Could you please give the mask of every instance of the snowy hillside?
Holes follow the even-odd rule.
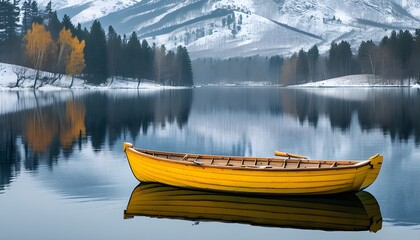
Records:
[[[401,4],[401,6],[405,8],[409,13],[418,19],[420,19],[420,1],[416,0],[400,0]]]
[[[89,27],[93,19],[99,19],[105,28],[111,24],[121,34],[128,34],[135,30],[139,36],[157,44],[165,44],[169,50],[180,44],[187,46],[193,58],[215,56],[224,58],[238,56],[283,54],[287,55],[301,48],[307,48],[317,43],[321,50],[327,49],[331,41],[347,40],[355,47],[363,40],[372,39],[376,42],[392,30],[420,28],[420,1],[416,0],[107,0],[90,1],[82,0],[62,0],[53,2],[54,7],[59,10],[59,15],[69,14],[74,22],[80,22]],[[42,0],[39,5],[47,2],[50,0]]]
[[[114,12],[124,9],[137,3],[141,1],[141,0],[83,0],[58,0],[54,1],[51,1],[53,9],[57,9],[64,14],[72,16],[72,21],[76,23],[82,23],[102,17]],[[45,7],[50,0],[37,0],[38,4]]]
[[[244,15],[242,22],[240,29],[236,34],[232,33],[233,28],[223,27],[219,18],[213,18],[195,23],[183,28],[177,29],[169,33],[155,37],[152,41],[167,43],[171,42],[166,46],[170,48],[182,44],[187,45],[192,57],[206,57],[210,56],[223,58],[227,56],[232,56],[275,55],[281,52],[287,54],[293,51],[299,51],[300,48],[308,48],[321,41],[321,39],[303,34],[280,25],[266,18],[254,14],[250,15]],[[235,14],[235,16],[241,16],[241,12],[234,11],[230,14]],[[205,33],[201,35],[196,34],[200,31]]]

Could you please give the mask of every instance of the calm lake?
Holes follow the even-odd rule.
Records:
[[[255,88],[204,87],[194,89],[168,90],[56,91],[52,92],[30,91],[0,91],[0,239],[239,239],[420,239],[420,90],[404,88],[350,88],[290,89],[262,87]],[[271,157],[276,150],[306,155],[314,159],[348,159],[363,160],[377,153],[383,154],[384,160],[381,172],[375,183],[366,190],[383,220],[381,229],[375,233],[369,231],[369,217],[365,230],[355,231],[326,231],[311,225],[303,229],[291,223],[277,224],[273,221],[261,225],[245,219],[241,222],[215,218],[196,220],[174,219],[163,213],[158,217],[140,216],[124,219],[129,200],[138,183],[130,171],[122,146],[124,141],[130,141],[137,147],[166,151],[227,155]],[[367,204],[357,199],[350,203],[363,212]],[[302,206],[308,216],[312,215],[311,202]],[[286,211],[282,217],[290,220],[295,213]],[[331,211],[345,207],[331,205]]]

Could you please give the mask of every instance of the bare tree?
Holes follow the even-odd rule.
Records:
[[[15,87],[19,87],[27,78],[26,74],[28,70],[28,68],[19,66],[14,66],[12,69],[12,70],[15,74],[17,78],[16,77],[16,82],[14,86]]]

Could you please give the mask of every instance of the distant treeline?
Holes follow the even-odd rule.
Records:
[[[69,16],[65,15],[61,21],[58,18],[56,12],[52,10],[50,1],[42,11],[36,1],[25,0],[21,8],[19,6],[19,1],[0,0],[0,61],[31,67],[40,70],[63,74],[68,74],[67,67],[59,67],[61,57],[65,51],[62,35],[63,30],[70,30],[72,38],[77,39],[83,51],[82,60],[79,53],[78,60],[79,69],[84,69],[81,73],[72,71],[91,84],[100,84],[106,82],[108,78],[114,79],[115,77],[135,79],[140,83],[142,79],[152,80],[164,85],[185,86],[193,86],[193,79],[190,57],[186,48],[181,46],[174,51],[167,51],[164,45],[157,46],[153,43],[151,47],[146,40],[140,41],[134,31],[130,36],[123,35],[122,38],[110,25],[106,34],[99,21],[95,20],[90,29],[82,28],[80,23],[76,26],[72,24]],[[40,42],[43,49],[41,54],[30,57],[28,44],[37,44],[37,32],[43,32],[43,38]],[[70,62],[73,56],[69,53],[66,61]],[[34,25],[40,27],[40,31],[34,31]],[[47,44],[50,37],[52,44]],[[19,16],[23,16],[21,22]],[[29,33],[33,35],[28,37]]]
[[[326,56],[320,56],[318,49],[316,45],[307,51],[301,50],[282,62],[281,71],[279,81],[282,84],[297,84],[354,74],[372,74],[379,77],[377,81],[390,84],[403,84],[403,80],[409,80],[413,79],[418,82],[420,81],[420,29],[417,29],[414,34],[408,31],[392,31],[391,35],[383,38],[378,45],[371,40],[362,42],[358,49],[357,54],[353,54],[351,45],[344,40],[339,43],[333,42]]]
[[[276,56],[271,58],[259,56],[254,56],[250,57],[241,57],[225,59],[203,58],[193,60],[192,62],[195,84],[203,85],[208,84],[237,84],[253,82],[258,83],[278,84],[280,69],[283,58]]]

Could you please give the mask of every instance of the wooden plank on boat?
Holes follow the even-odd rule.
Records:
[[[226,164],[225,165],[225,166],[229,166],[229,163],[231,159],[230,156],[227,160]]]
[[[189,154],[186,154],[182,159],[182,161],[185,161],[187,158],[188,160]]]

